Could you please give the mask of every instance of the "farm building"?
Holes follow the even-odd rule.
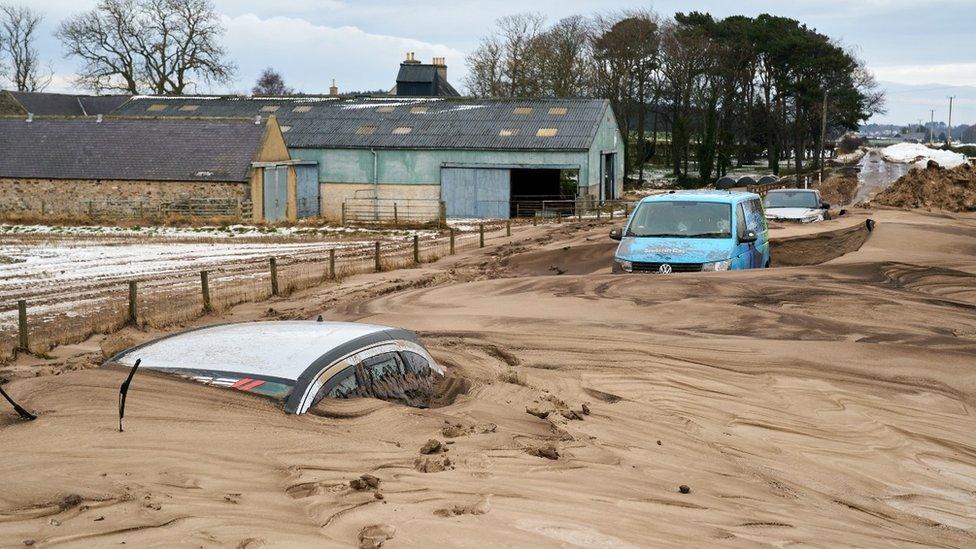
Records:
[[[367,217],[391,217],[396,211],[401,218],[434,219],[440,216],[476,218],[507,218],[517,215],[532,215],[555,204],[572,207],[575,200],[611,200],[622,194],[623,170],[623,143],[609,101],[596,99],[480,99],[445,97],[188,97],[134,97],[116,112],[128,116],[169,117],[277,117],[292,158],[311,162],[317,176],[321,216],[334,220]]]
[[[0,118],[0,220],[54,219],[59,220],[90,220],[95,218],[156,220],[183,217],[236,221],[261,221],[268,210],[277,219],[296,219],[308,209],[297,199],[301,161],[291,160],[275,118],[259,122],[238,120],[169,120],[98,118]]]
[[[37,116],[93,116],[108,114],[118,108],[132,96],[126,95],[109,95],[101,96],[32,92],[0,91],[0,115],[26,116],[30,114]]]

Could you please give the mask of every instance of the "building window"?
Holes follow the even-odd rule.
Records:
[[[369,136],[374,134],[377,130],[377,126],[369,125],[365,125],[360,127],[356,130],[357,135],[365,136]]]
[[[266,105],[268,106],[263,106],[261,109],[262,112],[276,112],[280,107],[276,105]]]
[[[553,137],[557,135],[557,128],[540,128],[535,135],[538,137]]]
[[[147,112],[160,112],[166,109],[168,105],[162,104],[152,104],[147,108]]]
[[[179,108],[179,111],[188,112],[190,112],[198,110],[199,106],[197,105],[184,105]]]
[[[376,112],[383,113],[389,113],[394,111],[395,107],[388,105],[384,105],[386,106],[381,106],[376,109]]]
[[[499,131],[499,136],[503,137],[507,137],[514,136],[518,134],[518,128],[504,128]]]
[[[513,114],[518,115],[529,115],[533,112],[533,108],[531,107],[515,107],[513,111]]]
[[[397,135],[406,135],[411,133],[412,131],[412,127],[397,127],[392,130],[392,134]]]
[[[419,106],[415,106],[411,107],[410,112],[415,114],[424,113],[428,112],[428,106],[418,105]]]
[[[567,114],[567,107],[552,107],[548,110],[549,115],[559,116],[563,116]]]
[[[294,113],[306,113],[311,111],[312,107],[307,105],[303,105],[299,106],[296,106],[293,110]]]

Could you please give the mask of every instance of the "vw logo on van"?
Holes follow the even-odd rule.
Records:
[[[672,266],[669,264],[665,263],[659,266],[658,273],[661,274],[671,274],[672,272]]]

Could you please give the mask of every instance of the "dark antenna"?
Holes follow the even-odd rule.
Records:
[[[322,315],[318,315],[317,320],[317,322],[323,322],[323,317]]]
[[[131,369],[129,374],[126,379],[120,387],[119,402],[119,431],[123,433],[123,420],[127,393],[131,382],[135,373],[141,362],[141,359],[137,359]]]
[[[28,411],[19,405],[0,387],[0,394],[9,402],[20,417],[26,420],[35,420],[37,416]]]

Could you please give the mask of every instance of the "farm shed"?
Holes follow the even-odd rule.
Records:
[[[300,214],[317,215],[318,196],[314,196],[312,212],[302,211],[297,190],[304,163],[291,159],[275,118],[257,124],[252,120],[170,120],[99,118],[0,118],[0,220],[162,219],[180,217],[245,221],[296,219]]]
[[[0,115],[11,115],[24,116],[31,114],[38,116],[94,116],[108,114],[118,108],[132,96],[126,95],[108,95],[100,96],[35,92],[0,91]]]
[[[356,216],[392,217],[395,211],[401,218],[436,219],[444,208],[448,217],[497,218],[535,214],[544,201],[573,203],[576,199],[614,199],[622,193],[623,171],[623,143],[609,101],[596,99],[489,99],[411,97],[323,97],[135,97],[116,112],[129,116],[176,117],[249,117],[274,115],[278,118],[292,158],[317,163],[322,215],[332,219]]]

